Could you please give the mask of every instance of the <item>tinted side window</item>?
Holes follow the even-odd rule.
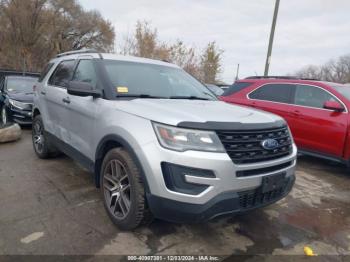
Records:
[[[39,76],[38,82],[42,82],[42,81],[45,77],[54,64],[55,63],[48,63],[40,75],[40,78]]]
[[[295,104],[299,105],[312,107],[319,108],[323,108],[323,106],[325,102],[330,100],[332,101],[336,101],[336,100],[332,95],[318,87],[305,85],[298,85],[296,89],[295,96]]]
[[[72,77],[75,61],[76,60],[65,60],[67,61],[62,61],[57,67],[55,71],[49,80],[49,84],[52,85],[63,87],[67,87],[68,81],[70,81]]]
[[[84,82],[89,83],[94,87],[96,87],[97,81],[97,77],[92,60],[80,60],[73,77],[73,80],[76,81]]]
[[[225,91],[222,95],[223,96],[228,96],[238,92],[252,85],[254,83],[242,82],[236,82],[233,84],[226,90]]]
[[[270,101],[276,102],[287,103],[291,103],[292,94],[293,94],[295,87],[295,85],[289,84],[268,84],[259,88],[252,92],[249,96],[249,98],[254,99]]]

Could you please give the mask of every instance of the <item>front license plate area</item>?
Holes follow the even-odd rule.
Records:
[[[283,187],[285,180],[286,173],[279,173],[277,174],[269,175],[262,178],[262,193],[265,193],[279,188]]]

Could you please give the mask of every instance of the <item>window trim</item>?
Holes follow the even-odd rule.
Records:
[[[53,67],[54,67],[55,63],[50,61],[51,62],[48,62],[44,69],[43,73],[42,71],[38,79],[38,82],[41,83],[44,81],[44,80],[49,74]],[[48,66],[48,70],[44,70],[47,68]],[[46,71],[45,75],[44,73],[43,75],[44,71]]]
[[[67,87],[60,86],[51,84],[50,81],[51,77],[53,77],[53,76],[56,72],[60,64],[64,62],[70,61],[74,61],[73,71],[72,76],[70,80],[72,80],[74,73],[76,69],[77,64],[77,60],[73,58],[71,59],[64,60],[58,61],[58,62],[56,66],[51,74],[47,80],[47,85],[50,86],[59,88],[64,89],[65,89],[66,91]]]
[[[311,84],[295,83],[288,83],[278,82],[274,82],[272,83],[265,83],[255,88],[248,93],[247,92],[246,98],[249,100],[263,101],[273,103],[286,105],[295,106],[313,109],[319,110],[323,110],[333,112],[335,111],[333,110],[322,108],[312,107],[310,106],[298,105],[294,103],[288,103],[278,102],[266,100],[250,98],[249,95],[253,92],[262,87],[266,85],[277,84],[285,84],[298,86],[299,85],[316,87],[328,93],[332,96],[341,104],[342,104],[345,110],[342,112],[339,113],[348,113],[348,111],[347,107],[343,101],[334,94],[322,87],[315,85]]]

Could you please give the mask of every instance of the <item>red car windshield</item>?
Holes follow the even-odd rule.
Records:
[[[350,85],[347,85],[332,83],[327,84],[329,85],[342,95],[348,99],[350,102]]]
[[[222,96],[228,96],[238,92],[253,84],[254,83],[248,82],[235,82],[235,83],[230,86],[230,87],[226,89],[224,93],[223,92]]]

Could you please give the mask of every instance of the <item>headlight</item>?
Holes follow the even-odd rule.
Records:
[[[225,152],[224,148],[215,132],[196,130],[179,128],[172,126],[165,125],[156,123],[152,123],[159,141],[162,146],[168,149],[179,151],[195,150],[200,151],[221,152]]]
[[[288,132],[289,132],[289,136],[293,145],[294,142],[294,139],[290,128],[288,124],[287,126]]]
[[[9,99],[9,102],[12,106],[21,110],[31,110],[31,104],[25,103],[20,102],[12,99]]]

